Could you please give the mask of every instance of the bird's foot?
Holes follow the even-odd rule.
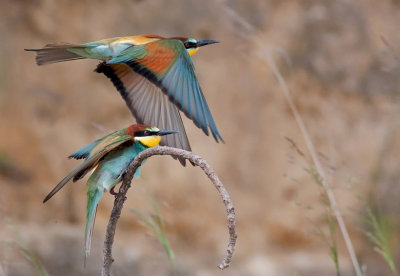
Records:
[[[119,193],[115,192],[114,187],[115,189],[115,186],[110,189],[110,194],[115,196]]]

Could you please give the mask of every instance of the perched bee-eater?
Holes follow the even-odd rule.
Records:
[[[45,198],[43,202],[47,201],[56,193],[68,182],[72,179],[74,182],[82,178],[90,171],[92,172],[87,182],[87,206],[85,236],[85,261],[90,252],[91,239],[97,207],[100,199],[105,191],[109,191],[114,194],[114,187],[122,181],[122,176],[125,172],[128,166],[140,152],[150,147],[157,146],[160,142],[161,136],[169,134],[177,133],[177,131],[161,130],[155,127],[151,127],[143,125],[135,124],[127,128],[112,133],[93,142],[70,155],[69,158],[81,159],[85,158],[84,162],[74,169],[63,179],[54,188]],[[135,177],[140,176],[140,168],[135,172]]]
[[[194,67],[191,56],[202,46],[219,42],[214,40],[196,40],[192,38],[175,37],[167,38],[155,35],[141,35],[135,36],[110,38],[82,44],[49,44],[40,49],[25,49],[37,52],[36,61],[38,65],[43,65],[58,62],[85,58],[101,60],[95,71],[104,74],[110,79],[125,101],[138,123],[149,125],[155,125],[161,128],[178,130],[179,134],[167,138],[162,144],[187,150],[191,150],[178,108],[186,114],[205,134],[209,136],[209,128],[216,141],[223,140],[217,128],[194,72]]]

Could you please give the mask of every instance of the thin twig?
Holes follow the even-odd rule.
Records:
[[[290,65],[290,60],[285,51],[278,47],[267,47],[267,51],[265,54],[262,50],[266,49],[264,42],[259,37],[259,33],[256,33],[255,28],[245,20],[242,16],[222,2],[222,8],[232,19],[241,25],[246,29],[246,32],[240,32],[235,27],[234,34],[241,36],[245,39],[252,42],[259,47],[260,51],[255,51],[261,59],[265,60],[268,65],[270,66],[282,89],[285,97],[305,140],[307,148],[311,155],[317,171],[321,178],[321,182],[330,202],[330,206],[336,218],[352,262],[355,272],[357,276],[362,276],[361,269],[356,256],[355,251],[341,213],[337,205],[334,194],[329,184],[326,179],[326,175],[316,153],[316,151],[306,128],[302,119],[293,101],[286,83],[276,65],[271,53],[271,50],[278,52],[285,58],[286,62]]]
[[[180,149],[162,146],[157,146],[159,147],[150,148],[138,154],[138,155],[129,166],[124,176],[119,192],[116,196],[106,232],[103,253],[103,263],[102,276],[109,276],[111,271],[111,266],[114,260],[112,256],[112,247],[114,240],[116,225],[121,213],[123,205],[126,199],[126,194],[131,185],[132,178],[135,172],[145,159],[155,155],[169,155],[174,157],[178,157],[190,160],[195,165],[200,167],[210,179],[221,196],[227,212],[227,222],[229,233],[229,241],[226,255],[222,262],[218,266],[218,268],[223,269],[229,267],[235,247],[237,236],[235,225],[236,224],[233,204],[227,191],[214,171],[206,161],[199,156],[191,152]]]
[[[356,256],[354,248],[341,213],[339,209],[333,192],[327,180],[325,172],[320,162],[313,144],[307,130],[301,117],[293,101],[288,88],[285,81],[279,71],[273,58],[271,53],[267,51],[265,59],[273,71],[283,91],[284,95],[293,114],[303,136],[306,143],[307,148],[311,155],[311,156],[321,180],[322,185],[325,191],[330,203],[330,207],[335,215],[337,221],[343,237],[352,262],[355,272],[357,276],[362,276],[361,269]]]

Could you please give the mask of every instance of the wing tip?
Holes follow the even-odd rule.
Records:
[[[213,137],[217,143],[221,142],[221,143],[225,144],[225,142],[215,125],[214,123],[214,127],[211,127],[210,125],[211,134],[212,132]]]
[[[87,156],[90,154],[84,153],[80,154],[74,153],[70,155],[66,158],[71,159],[75,159],[77,160],[87,158]]]
[[[34,48],[24,48],[24,51],[31,51],[35,52],[40,51],[40,49]]]
[[[186,167],[186,159],[184,158],[175,158],[173,159],[178,159],[178,160],[183,167]]]
[[[217,143],[221,142],[222,144],[226,144],[225,140],[224,140],[219,134],[217,138],[213,137],[216,139]],[[220,140],[217,139],[218,137],[219,139]]]

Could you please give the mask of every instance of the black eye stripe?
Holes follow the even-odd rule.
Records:
[[[148,131],[150,130],[146,130],[142,131],[136,131],[134,134],[135,137],[140,137],[153,135],[157,135],[158,132]]]
[[[191,48],[196,48],[197,46],[197,44],[193,42],[187,41],[189,42],[185,42],[184,44],[185,48],[188,48],[186,49]]]

